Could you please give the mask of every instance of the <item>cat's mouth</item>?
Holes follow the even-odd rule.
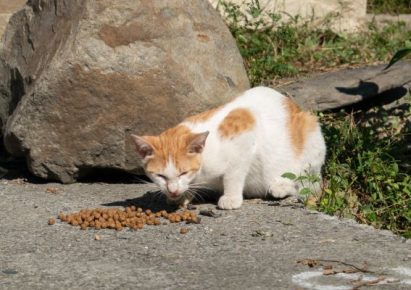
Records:
[[[182,198],[184,194],[176,193],[167,193],[168,198],[172,199],[173,200],[177,200]]]
[[[180,200],[184,198],[185,194],[184,192],[180,193],[175,192],[171,193],[172,192],[166,192],[166,195],[168,199],[172,201],[176,201]]]

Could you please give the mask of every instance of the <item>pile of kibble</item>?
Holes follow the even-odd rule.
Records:
[[[60,213],[58,217],[62,222],[65,222],[73,226],[78,226],[84,230],[88,228],[103,229],[115,229],[120,231],[127,227],[134,230],[142,229],[146,225],[161,225],[161,219],[166,219],[171,223],[177,223],[181,222],[192,223],[199,223],[200,219],[195,212],[186,210],[185,211],[169,213],[164,210],[156,212],[153,212],[149,209],[145,210],[134,206],[123,208],[107,208],[85,209],[69,214]],[[56,222],[55,221],[52,217],[49,221],[50,226]]]

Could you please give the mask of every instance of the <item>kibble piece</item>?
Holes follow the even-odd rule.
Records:
[[[56,221],[55,220],[54,218],[50,218],[48,221],[49,226],[50,225],[54,225]]]
[[[181,228],[180,231],[181,234],[185,234],[189,232],[189,229],[187,228]]]
[[[101,240],[101,239],[100,235],[95,235],[95,240]]]

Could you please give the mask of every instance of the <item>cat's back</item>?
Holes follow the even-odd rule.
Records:
[[[248,90],[236,98],[230,103],[227,104],[228,109],[233,108],[241,108],[241,107],[260,110],[271,109],[269,110],[278,109],[282,109],[282,105],[287,97],[286,97],[277,91],[268,87],[264,87],[260,86],[261,87],[255,87]]]
[[[288,114],[286,105],[289,98],[275,90],[267,87],[256,87],[246,91],[241,95],[234,100],[231,104],[228,104],[228,111],[232,111],[233,109],[244,108],[250,112],[256,120],[256,123],[262,124],[260,123],[274,122],[283,123],[287,117]]]
[[[211,128],[220,128],[224,123],[231,124],[238,122],[244,123],[245,122],[252,123],[257,125],[268,120],[266,119],[282,122],[285,118],[287,113],[285,104],[286,104],[288,98],[275,90],[267,87],[256,87],[248,90],[243,93],[230,102],[226,104],[187,118],[182,123],[191,129],[196,132],[207,130]]]

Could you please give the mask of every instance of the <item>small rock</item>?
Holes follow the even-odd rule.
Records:
[[[17,271],[13,269],[6,269],[1,272],[8,275],[13,275],[18,274],[18,271]]]
[[[217,213],[215,212],[211,209],[206,209],[208,210],[200,210],[199,214],[205,216],[216,218],[221,217],[222,215],[221,213]]]

